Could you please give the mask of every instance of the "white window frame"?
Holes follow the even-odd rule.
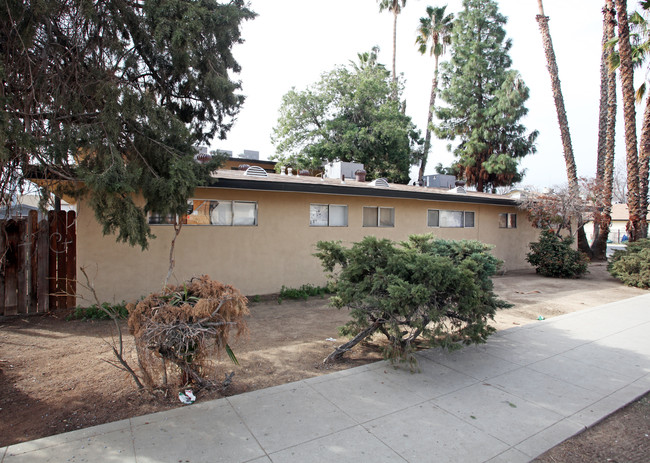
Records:
[[[370,228],[395,228],[395,207],[367,206],[363,206],[362,215],[362,226]],[[366,225],[364,217],[365,217],[365,209],[373,209],[377,211],[377,223],[374,225]],[[392,211],[391,214],[392,223],[389,225],[382,225],[382,211]]]
[[[475,228],[476,222],[476,214],[474,211],[456,210],[434,209],[427,209],[427,227],[432,228]],[[462,225],[457,227],[451,226],[444,226],[440,225],[441,220],[441,216],[443,212],[451,212],[458,213],[462,214]],[[438,212],[438,225],[431,225],[430,220],[430,212]],[[467,218],[470,213],[473,218],[473,224],[470,226],[467,225]]]
[[[348,211],[349,209],[347,205],[337,204],[330,204],[314,203],[310,203],[310,227],[348,227]],[[312,207],[315,206],[320,207],[327,208],[327,212],[326,223],[314,223],[312,220]],[[345,208],[345,217],[344,224],[338,225],[332,225],[332,208]]]

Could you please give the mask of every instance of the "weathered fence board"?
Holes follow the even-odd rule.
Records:
[[[38,251],[37,247],[38,227],[38,215],[37,211],[30,211],[29,213],[27,233],[29,254],[29,263],[28,282],[27,286],[29,291],[29,297],[27,309],[28,313],[38,313],[38,300],[37,296],[38,292]]]
[[[38,221],[38,213],[31,210],[29,217],[0,221],[0,316],[21,314],[42,313],[52,310],[73,307],[76,301],[76,217],[74,211],[57,213],[50,211],[48,218]]]
[[[76,227],[75,213],[72,211],[68,211],[66,219],[66,253],[65,289],[67,296],[66,307],[74,307],[76,304]]]
[[[44,219],[39,222],[37,244],[37,257],[38,261],[37,270],[37,290],[38,312],[45,313],[49,311],[49,282],[48,278],[49,274],[49,225],[47,220]]]
[[[7,250],[6,245],[6,236],[4,232],[4,221],[0,221],[0,285],[0,302],[3,306],[3,314],[4,312],[5,288],[5,274],[4,270],[5,266]]]
[[[28,242],[26,233],[27,225],[27,220],[20,220],[18,223],[18,241],[16,250],[17,260],[17,313],[26,313],[27,311],[28,292],[27,281],[27,270],[28,266],[27,257],[27,252]]]
[[[18,280],[17,276],[18,270],[18,261],[17,250],[19,242],[19,228],[17,220],[10,220],[6,222],[4,229],[6,242],[5,265],[5,287],[4,310],[4,315],[15,315],[18,311],[17,302]]]

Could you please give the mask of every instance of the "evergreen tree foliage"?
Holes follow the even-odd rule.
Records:
[[[326,271],[334,273],[335,296],[330,300],[338,308],[346,307],[350,309],[351,321],[341,328],[341,334],[355,337],[349,344],[340,347],[329,357],[336,358],[366,337],[377,331],[383,333],[389,342],[385,355],[394,360],[413,360],[412,354],[415,341],[427,346],[441,346],[453,349],[465,344],[482,343],[494,330],[487,322],[494,317],[496,309],[509,306],[494,295],[491,278],[502,263],[490,253],[490,246],[476,241],[449,241],[435,238],[431,235],[414,235],[398,245],[389,240],[369,236],[347,249],[337,242],[319,242],[317,255]]]
[[[73,182],[73,193],[86,195],[106,233],[117,232],[119,240],[145,247],[151,234],[146,221],[146,211],[154,210],[163,214],[180,214],[185,210],[187,199],[215,165],[200,165],[194,161],[195,146],[216,136],[224,138],[243,102],[240,82],[231,79],[230,74],[240,70],[231,52],[233,44],[241,42],[240,29],[242,21],[255,17],[242,0],[220,3],[214,0],[149,0],[142,2],[115,0],[96,2],[49,0],[34,2],[9,0],[0,7],[3,19],[0,25],[0,74],[2,80],[0,128],[0,162],[3,168],[1,187],[4,199],[11,196],[28,175],[35,175],[30,166],[37,166],[38,175],[45,178]],[[134,203],[134,194],[141,192],[144,198],[144,205]],[[50,188],[62,188],[53,182]]]
[[[280,163],[297,168],[320,169],[324,163],[338,160],[363,163],[369,178],[384,177],[395,183],[407,183],[409,179],[409,169],[419,158],[420,135],[410,118],[401,111],[398,99],[391,97],[402,88],[396,88],[388,70],[381,64],[377,63],[377,47],[371,52],[358,54],[359,62],[324,73],[319,81],[302,91],[292,89],[283,98],[279,118],[272,137],[278,154],[276,158]]]
[[[646,238],[633,242],[629,242],[624,250],[616,250],[608,265],[608,270],[610,274],[627,285],[646,289],[650,289],[650,239]]]
[[[458,138],[460,142],[454,151],[459,172],[470,185],[475,185],[478,191],[492,190],[500,186],[507,186],[519,182],[524,174],[517,168],[521,158],[535,152],[536,131],[526,134],[526,128],[518,121],[528,113],[525,104],[530,92],[517,71],[511,69],[511,60],[508,53],[512,45],[505,32],[506,18],[499,13],[497,3],[493,0],[463,0],[463,10],[459,13],[453,29],[450,61],[442,64],[442,88],[440,97],[446,104],[435,109],[440,123],[435,129],[437,136],[451,140]]]

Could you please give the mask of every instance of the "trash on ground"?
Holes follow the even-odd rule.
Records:
[[[541,321],[545,320],[545,317],[541,315],[539,316],[538,316],[537,320]]]
[[[331,337],[329,337],[325,340],[327,341],[334,342],[336,342],[336,339]]]
[[[181,392],[179,392],[178,396],[180,401],[184,404],[188,405],[193,403],[195,400],[195,398],[191,398],[186,395],[185,393]]]

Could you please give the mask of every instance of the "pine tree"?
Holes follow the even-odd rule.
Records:
[[[60,188],[59,179],[74,187],[75,193],[85,195],[106,233],[117,233],[118,240],[146,247],[150,232],[145,213],[149,209],[165,214],[179,214],[186,210],[187,200],[197,185],[206,180],[210,168],[194,162],[195,146],[216,136],[224,138],[244,100],[239,82],[230,77],[240,69],[231,52],[232,45],[241,42],[241,22],[256,16],[241,0],[220,3],[213,0],[159,0],[147,2],[126,2],[119,0],[88,2],[53,0],[30,2],[9,0],[0,7],[4,19],[0,24],[0,103],[2,107],[0,114],[0,198],[5,200],[19,190],[26,177],[33,176],[55,180],[51,187]],[[138,192],[144,197],[144,205],[133,200]],[[39,167],[36,175],[28,170],[35,165]]]
[[[511,69],[511,60],[508,53],[511,47],[511,39],[506,39],[505,26],[506,18],[499,13],[497,3],[492,0],[463,0],[463,10],[459,14],[452,33],[451,61],[442,64],[442,89],[440,96],[446,105],[436,108],[436,115],[441,122],[435,129],[436,135],[453,141],[457,136],[460,142],[454,151],[458,172],[465,177],[469,185],[475,185],[478,191],[492,190],[497,187],[511,185],[521,180],[523,175],[518,166],[520,159],[527,155],[535,152],[536,130],[526,134],[526,128],[518,121],[528,113],[525,104],[530,92],[517,71]]]

